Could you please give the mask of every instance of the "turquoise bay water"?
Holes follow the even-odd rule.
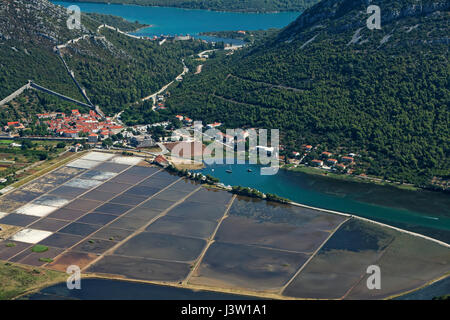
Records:
[[[141,23],[151,25],[152,27],[141,30],[135,34],[144,36],[165,35],[188,35],[197,36],[200,32],[215,31],[244,30],[253,30],[275,28],[282,28],[297,18],[301,14],[297,12],[265,13],[251,13],[219,12],[204,10],[197,10],[163,7],[144,7],[132,5],[121,5],[90,3],[52,1],[53,3],[67,7],[71,5],[78,5],[82,12],[92,12],[120,16],[130,21],[138,21]]]
[[[283,170],[272,176],[266,176],[260,175],[260,166],[247,164],[222,165],[214,164],[199,171],[219,178],[222,183],[233,186],[237,185],[251,187],[267,193],[273,193],[299,203],[321,208],[353,214],[371,219],[416,232],[450,243],[450,198],[447,194],[428,191],[409,191],[391,187],[365,183],[360,183],[337,180],[324,177]],[[230,168],[233,173],[226,173]],[[248,172],[249,168],[253,172]]]

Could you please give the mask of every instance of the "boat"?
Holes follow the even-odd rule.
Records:
[[[248,169],[247,172],[252,172],[252,169]]]
[[[227,173],[232,173],[232,170],[226,170]]]

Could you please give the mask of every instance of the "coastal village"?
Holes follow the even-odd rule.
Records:
[[[220,131],[222,123],[217,121],[200,128],[195,126],[195,120],[185,115],[175,115],[171,121],[127,127],[120,121],[120,117],[102,117],[93,110],[83,114],[77,109],[73,109],[70,114],[59,112],[37,114],[38,124],[44,124],[47,128],[47,135],[38,137],[51,140],[55,139],[72,142],[70,151],[77,152],[87,148],[123,150],[129,152],[139,152],[160,166],[166,167],[170,164],[183,169],[200,169],[204,164],[192,161],[191,157],[201,157],[205,147],[205,141],[196,141],[194,137],[194,131],[203,133],[206,129],[217,128],[222,139],[208,138],[222,144],[226,148],[234,148],[234,144],[246,139],[249,135],[248,130],[244,130],[239,137],[227,135],[224,130]],[[278,157],[280,165],[290,170],[296,170],[325,175],[329,173],[353,176],[373,182],[384,182],[382,178],[370,177],[366,175],[359,160],[361,155],[350,152],[332,152],[319,145],[302,144],[297,150],[286,152],[285,146],[281,145],[277,154],[272,154],[275,149],[265,146],[256,146],[258,150],[264,149],[270,157]],[[29,123],[14,121],[6,124],[0,136],[18,139],[24,139],[23,132],[27,130]],[[450,180],[435,177],[430,183],[436,187],[444,189],[449,188]],[[156,97],[154,111],[164,110],[166,96],[162,94]],[[175,129],[182,129],[190,134],[178,134]],[[191,149],[188,157],[182,153],[186,148]],[[11,146],[18,146],[17,142],[12,142]],[[174,127],[173,122],[179,124]],[[174,154],[174,149],[179,154]]]
[[[127,127],[120,123],[120,119],[114,119],[110,117],[103,118],[93,110],[83,114],[77,109],[73,109],[70,114],[59,112],[37,114],[38,122],[47,126],[48,135],[42,138],[56,138],[76,141],[78,146],[82,144],[94,148],[109,148],[113,147],[140,151],[162,149],[172,151],[178,143],[204,143],[200,141],[195,141],[192,135],[183,135],[175,134],[170,121],[152,124]],[[319,158],[308,161],[308,155],[318,148],[311,145],[302,145],[299,151],[295,151],[289,156],[277,154],[281,163],[290,164],[294,166],[305,165],[331,171],[349,172],[354,164],[356,155],[352,153],[334,158],[333,153],[326,151],[322,152]],[[27,129],[28,124],[16,121],[10,122],[3,128],[4,134],[10,137],[23,138],[20,133]],[[179,122],[179,127],[192,133],[202,129],[195,127],[193,118],[183,115],[176,115],[173,120]],[[235,142],[241,142],[238,137],[229,135],[219,131],[222,141],[217,141],[230,148]],[[150,134],[151,128],[159,127],[163,129],[164,134],[156,138]],[[221,121],[205,125],[205,129],[220,129],[222,125]],[[156,110],[165,108],[164,103],[164,96],[158,96]],[[154,152],[163,163],[167,162],[162,153]],[[240,139],[248,139],[249,133],[244,130]],[[274,148],[266,147],[265,151],[271,156]],[[74,152],[82,149],[80,148],[74,148]],[[280,153],[284,147],[280,145]],[[265,148],[258,145],[258,149]],[[192,156],[199,156],[193,153]]]
[[[36,114],[40,124],[44,124],[47,126],[48,134],[47,138],[56,137],[71,139],[77,139],[85,137],[89,143],[96,143],[122,131],[125,127],[112,121],[112,120],[109,116],[104,119],[94,111],[91,110],[89,113],[85,114],[80,113],[79,109],[73,109],[70,114],[59,112]],[[22,130],[26,130],[28,125],[27,123],[22,123],[18,121],[8,122],[6,126],[3,129],[4,133],[8,133],[10,137],[21,137],[20,132]]]
[[[29,82],[0,101],[3,111],[0,132],[0,300],[124,299],[224,299],[307,300],[450,299],[445,287],[450,277],[449,237],[446,219],[450,176],[420,154],[435,152],[425,139],[418,149],[411,143],[395,144],[399,139],[387,130],[378,134],[385,139],[366,144],[371,129],[383,128],[408,118],[396,108],[395,100],[380,102],[379,109],[366,110],[380,101],[368,99],[366,84],[375,78],[357,71],[366,62],[355,55],[356,45],[363,49],[383,37],[379,36],[346,45],[340,33],[362,39],[370,32],[354,26],[366,9],[345,1],[302,8],[300,18],[295,7],[276,4],[276,11],[295,18],[285,29],[266,29],[251,31],[226,31],[194,36],[236,40],[255,46],[241,56],[234,51],[241,47],[221,42],[219,46],[191,45],[183,15],[195,12],[193,22],[210,20],[190,4],[147,12],[147,6],[120,4],[119,10],[155,25],[118,21],[114,16],[97,13],[99,7],[116,8],[114,3],[94,3],[88,14],[83,7],[82,23],[69,14],[68,26],[75,21],[82,30],[65,31],[66,5],[60,8],[47,0],[15,0],[0,6],[8,19],[0,23],[0,37],[7,51],[3,81],[7,91],[29,73]],[[402,12],[407,11],[408,21],[404,25],[399,17],[383,22],[383,34],[393,25],[403,37],[381,40],[376,56],[365,50],[368,59],[379,58],[371,69],[383,71],[412,71],[391,46],[424,34],[421,22],[434,15],[427,28],[441,27],[435,10],[409,10],[401,5]],[[236,315],[266,315],[266,305],[236,304],[224,308],[195,306],[169,308],[174,317]],[[144,36],[128,33],[106,23],[133,30],[132,26],[159,27],[158,17],[181,29],[176,35]],[[382,161],[400,159],[404,147],[426,165],[408,166],[404,174],[393,171],[403,164],[387,165]],[[227,16],[232,5],[221,1],[218,15],[236,23],[241,12],[249,23],[253,8]],[[250,0],[260,17],[276,14],[266,2]],[[392,77],[378,87],[409,89],[406,81]],[[410,118],[415,135],[431,136],[414,117]],[[303,18],[323,23],[318,32],[315,27],[301,29]],[[400,7],[383,1],[383,15]],[[326,68],[337,56],[343,71]],[[434,59],[437,45],[428,51],[419,43],[428,58]],[[317,64],[334,74],[318,77]],[[401,92],[396,96],[408,107],[408,95]],[[422,96],[431,97],[434,89],[424,88]],[[430,113],[439,106],[432,101],[426,107]],[[378,121],[385,114],[400,121]],[[317,87],[333,87],[333,96]],[[219,8],[203,4],[209,14]],[[361,111],[343,107],[353,102]],[[276,175],[269,177],[267,159]],[[31,37],[18,41],[13,33]],[[419,180],[410,179],[407,174],[424,176]],[[335,55],[333,48],[343,49],[343,55]],[[354,122],[362,128],[345,129]],[[220,90],[209,91],[216,81]],[[429,68],[431,80],[438,73]],[[177,19],[165,18],[166,11]],[[219,18],[210,21],[220,27]],[[72,35],[79,37],[62,44]],[[391,53],[391,60],[380,58]]]
[[[186,115],[179,114],[164,122],[130,126],[124,125],[120,118],[120,113],[114,117],[105,117],[96,110],[91,110],[87,113],[82,113],[77,109],[73,109],[70,113],[56,112],[37,114],[38,124],[46,126],[47,134],[36,136],[24,135],[28,128],[30,123],[22,122],[18,120],[7,123],[0,135],[18,140],[26,138],[70,141],[72,145],[69,150],[75,152],[94,148],[120,150],[124,152],[138,152],[145,155],[149,160],[161,166],[166,167],[170,165],[184,169],[199,169],[204,165],[191,159],[201,157],[205,148],[205,140],[196,141],[194,132],[200,132],[204,137],[204,130],[214,128],[219,130],[220,138],[210,137],[206,139],[220,143],[225,148],[234,149],[236,143],[245,142],[249,135],[248,131],[244,130],[240,136],[231,136],[226,134],[221,122],[217,121],[198,128],[195,125],[195,120]],[[325,146],[304,144],[292,150],[280,145],[277,151],[270,147],[264,146],[256,146],[256,151],[265,151],[269,157],[277,157],[279,161],[279,166],[289,170],[325,175],[330,173],[355,177],[368,181],[379,183],[385,182],[410,186],[412,185],[370,176],[366,174],[367,167],[359,154],[338,149],[328,150]],[[152,110],[158,112],[167,109],[165,103],[170,94],[166,87],[154,95]],[[139,37],[127,34],[128,36],[148,40],[159,41],[159,45],[163,45],[167,41],[183,41],[191,39],[190,35],[184,36]],[[450,180],[439,177],[435,177],[429,182],[434,187],[441,189],[448,189]],[[225,45],[225,49],[231,54],[242,46]],[[197,55],[203,61],[209,58],[208,52],[213,50],[208,50]],[[175,132],[176,129],[182,129],[190,135],[182,135]],[[123,34],[119,29],[104,25],[98,28],[107,27]],[[192,149],[188,156],[184,155],[183,150]],[[183,81],[183,76],[179,75],[175,80],[179,82]],[[197,74],[201,72],[202,64],[197,67]],[[21,145],[14,142],[9,146]],[[185,72],[190,71],[185,66]],[[174,154],[174,149],[179,154]]]
[[[69,116],[64,113],[52,113],[38,114],[37,117],[46,124],[48,125],[48,130],[57,135],[69,138],[77,138],[81,136],[88,136],[88,142],[94,143],[100,140],[98,138],[105,139],[113,135],[118,133],[123,130],[123,126],[115,123],[108,117],[104,120],[96,113],[92,110],[87,114],[81,114],[78,109],[74,109]]]

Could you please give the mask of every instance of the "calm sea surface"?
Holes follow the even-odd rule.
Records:
[[[256,13],[217,12],[215,11],[186,9],[164,7],[146,7],[131,5],[123,5],[88,3],[52,1],[53,3],[67,7],[71,5],[75,5],[79,6],[82,12],[92,12],[120,16],[130,21],[138,21],[143,24],[151,25],[151,27],[141,30],[135,34],[144,36],[165,35],[187,35],[198,36],[199,32],[218,31],[251,30],[255,30],[284,27],[297,18],[301,12]],[[224,40],[228,43],[239,44],[243,42],[235,40],[204,37],[207,41],[217,41]]]

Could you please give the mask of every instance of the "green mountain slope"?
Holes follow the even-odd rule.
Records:
[[[67,25],[68,15],[65,8],[53,4],[46,0],[4,0],[0,4],[0,100],[25,84],[30,79],[43,86],[81,101],[85,101],[54,50],[55,45],[68,44],[60,50],[69,67],[93,103],[100,106],[107,115],[111,115],[123,109],[127,104],[131,104],[153,93],[172,80],[183,71],[181,58],[207,49],[211,47],[200,41],[190,41],[168,42],[163,46],[159,46],[157,42],[134,39],[109,29],[97,29],[101,24],[106,23],[124,30],[131,30],[143,26],[137,23],[128,22],[121,18],[95,14],[83,14],[81,18],[81,29],[68,30]],[[87,37],[74,43],[68,40],[79,38],[82,35]],[[0,121],[15,120],[8,118]]]
[[[67,15],[65,11],[51,4],[47,1],[34,0],[30,1],[17,1],[8,0],[0,2],[0,97],[5,97],[25,84],[29,78],[41,84],[62,93],[80,99],[81,98],[57,56],[51,51],[56,42],[63,42],[80,35],[88,30],[69,30],[66,25]]]
[[[377,1],[353,0],[325,0],[306,11],[294,22],[262,45],[207,63],[200,75],[192,75],[172,91],[168,104],[172,111],[209,122],[218,120],[230,127],[254,126],[280,129],[287,151],[298,150],[303,143],[320,144],[323,150],[361,153],[361,169],[369,174],[424,185],[435,175],[448,177],[450,173],[449,147],[450,93],[448,51],[449,3],[442,0],[381,0]],[[366,26],[367,15],[366,10],[369,3],[380,5],[382,30],[369,30]]]
[[[54,46],[86,34],[94,35],[97,27],[105,22],[122,27],[137,25],[125,21],[120,18],[114,18],[102,15],[82,15],[82,24],[81,29],[68,30],[67,23],[68,16],[66,9],[54,5],[46,0],[17,1],[5,0],[0,3],[0,96],[2,98],[24,85],[29,78],[40,84],[56,91],[81,100],[81,96],[57,55],[53,51]]]
[[[74,0],[74,2],[90,2],[101,3],[124,4],[130,4],[146,6],[162,6],[195,9],[202,9],[224,11],[255,12],[293,11],[302,11],[305,9],[318,2],[320,0]]]

